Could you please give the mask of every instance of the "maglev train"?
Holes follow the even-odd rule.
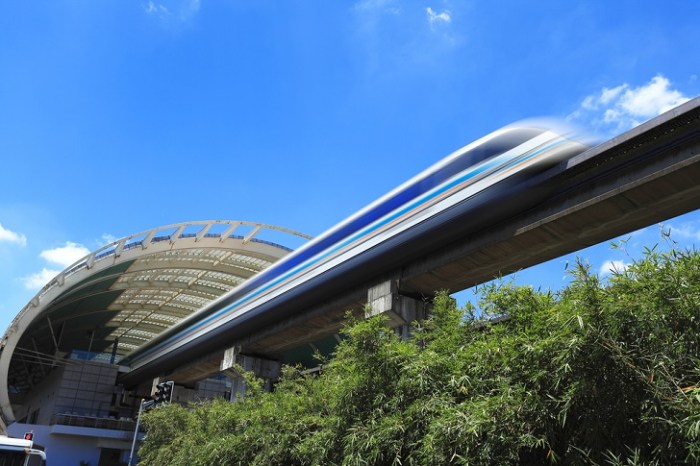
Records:
[[[349,290],[448,244],[515,214],[543,200],[546,194],[538,174],[558,163],[584,151],[589,147],[579,138],[535,124],[516,124],[498,130],[458,150],[211,303],[162,333],[124,358],[120,364],[130,366],[130,375],[142,377],[173,369],[185,358],[189,360],[226,347],[249,334],[332,298],[339,292]]]

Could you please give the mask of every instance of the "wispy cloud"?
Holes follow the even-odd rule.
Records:
[[[628,265],[624,261],[620,260],[606,260],[601,266],[598,273],[602,276],[606,276],[615,273],[623,273],[627,269]]]
[[[69,266],[88,254],[90,252],[87,248],[80,244],[68,241],[62,246],[56,248],[43,250],[39,255],[42,259],[53,265],[58,265],[64,268]],[[21,280],[25,287],[30,290],[37,290],[41,288],[57,275],[60,271],[53,268],[44,267],[41,271],[22,278]]]
[[[102,235],[100,245],[105,245],[110,244],[118,240],[119,238],[111,234],[106,233]]]
[[[169,11],[166,6],[149,1],[149,3],[143,6],[144,10],[147,14],[155,14],[168,15]]]
[[[66,241],[65,245],[50,249],[46,249],[40,252],[39,256],[51,265],[61,267],[61,270],[51,266],[43,267],[41,271],[22,278],[21,280],[27,290],[38,290],[48,283],[65,268],[90,254],[90,250],[81,244],[70,241]]]
[[[663,228],[670,233],[670,237],[673,239],[681,239],[700,240],[700,222],[687,222],[680,224],[664,224]]]
[[[568,117],[574,120],[583,121],[593,126],[596,130],[612,134],[618,133],[629,129],[645,121],[669,110],[691,99],[680,91],[672,88],[671,83],[667,78],[660,74],[655,76],[646,84],[636,87],[626,83],[610,88],[605,87],[598,92],[584,98],[580,107]]]
[[[364,70],[375,78],[379,75],[389,77],[398,75],[438,73],[442,76],[450,66],[456,66],[454,53],[464,42],[462,37],[452,25],[456,24],[457,15],[451,10],[405,4],[394,0],[361,0],[353,4],[353,11],[356,21],[356,37],[364,58]]]
[[[450,10],[444,10],[439,13],[434,10],[430,6],[425,9],[427,17],[431,27],[437,24],[441,24],[450,23],[452,18]]]
[[[21,246],[26,246],[27,241],[25,235],[21,234],[5,228],[0,223],[0,242],[7,242],[19,244]]]
[[[57,275],[60,273],[60,270],[55,270],[44,268],[41,271],[21,279],[26,289],[31,290],[39,290]]]
[[[161,2],[150,0],[146,4],[142,4],[143,10],[146,14],[160,18],[162,21],[178,23],[186,22],[195,14],[200,10],[201,4],[201,0],[164,0]]]
[[[59,247],[52,249],[45,250],[40,253],[40,257],[51,263],[57,264],[66,267],[72,264],[86,255],[90,252],[87,248],[77,243],[70,242],[66,242],[64,246]]]

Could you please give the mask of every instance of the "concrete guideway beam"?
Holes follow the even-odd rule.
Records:
[[[241,371],[248,372],[252,372],[255,376],[264,380],[264,388],[267,392],[272,390],[272,383],[278,379],[281,373],[281,362],[248,355],[240,354],[240,347],[231,347],[224,352],[224,356],[221,362],[221,373],[225,374],[232,382],[231,401],[235,401],[236,397],[240,395],[244,395],[247,389],[246,381]]]
[[[507,274],[610,239],[693,210],[700,208],[700,185],[696,182],[700,174],[700,97],[571,159],[546,173],[553,193],[546,201],[516,216],[445,247],[429,256],[417,260],[402,269],[402,289],[412,294],[425,294],[439,288],[458,291],[489,280],[498,274]]]
[[[413,322],[419,322],[425,319],[429,313],[432,304],[427,300],[420,300],[400,294],[397,284],[398,280],[386,280],[369,288],[367,292],[367,305],[365,309],[365,318],[382,314],[388,318],[387,325],[392,328],[396,328],[398,333],[404,338],[409,338],[411,331]]]

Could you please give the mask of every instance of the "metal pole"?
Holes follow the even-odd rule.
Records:
[[[141,399],[138,415],[132,443],[131,450],[128,463],[128,466],[132,466],[132,461],[134,454],[135,447],[137,439],[141,416],[144,405],[145,400]]]

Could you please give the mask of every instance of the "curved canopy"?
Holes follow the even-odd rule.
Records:
[[[3,338],[0,356],[0,407],[6,422],[14,420],[9,395],[21,395],[40,382],[52,367],[68,359],[102,359],[115,362],[167,328],[193,313],[290,252],[291,248],[280,245],[278,241],[295,246],[311,237],[297,232],[269,225],[236,221],[204,221],[168,225],[122,238],[93,252],[69,267],[50,281],[14,319]]]

